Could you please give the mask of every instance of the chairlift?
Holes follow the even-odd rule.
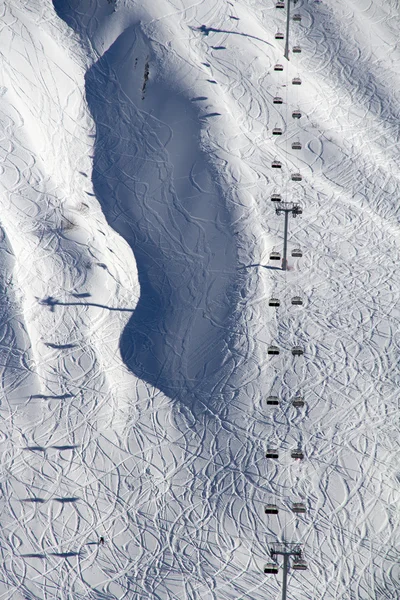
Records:
[[[298,502],[297,502],[292,503],[291,511],[297,514],[305,514],[306,512],[306,507],[304,503]]]
[[[282,135],[283,131],[282,132],[282,128],[276,127],[272,129],[272,135],[276,136],[278,135]]]
[[[292,214],[293,218],[296,218],[297,216],[302,214],[303,212],[302,207],[301,209],[300,205],[295,205],[292,211]]]
[[[292,79],[292,84],[295,85],[301,85],[302,81],[301,81],[300,77],[296,77]]]
[[[264,573],[267,574],[277,574],[279,570],[278,567],[279,566],[275,563],[269,563],[264,566]]]
[[[275,64],[274,69],[274,71],[283,71],[284,69],[282,64]]]
[[[305,403],[304,398],[300,396],[296,396],[292,401],[292,403],[293,407],[298,408],[299,408],[303,407]]]
[[[292,147],[293,150],[301,150],[302,148],[302,144],[300,142],[296,141],[297,142],[293,142],[291,147]]]
[[[294,110],[292,113],[292,118],[299,119],[300,119],[302,115],[300,111],[298,110]]]
[[[269,306],[274,307],[279,307],[280,305],[280,300],[276,298],[270,298],[268,304]]]
[[[302,181],[302,175],[299,173],[292,173],[291,178],[292,181]]]
[[[284,39],[284,34],[281,32],[277,32],[275,35],[275,39],[281,40]]]
[[[280,161],[276,160],[275,159],[272,163],[272,168],[280,168],[278,169],[282,168],[282,163]]]
[[[277,1],[276,4],[276,8],[279,9],[284,9],[285,7],[285,3],[282,1]]]
[[[303,305],[303,301],[301,297],[300,296],[296,296],[291,299],[291,304],[296,306],[300,306]]]
[[[302,52],[301,47],[297,45],[292,48],[292,52],[295,53],[300,53]]]
[[[293,21],[297,22],[301,22],[302,18],[301,14],[297,13],[293,15]]]
[[[277,449],[267,449],[266,454],[266,458],[278,459],[279,457],[279,453]]]
[[[299,448],[298,449],[292,450],[291,453],[291,458],[296,459],[300,459],[300,460],[304,459],[304,455],[303,451]]]
[[[270,355],[279,355],[280,352],[278,347],[274,346],[269,346],[267,352]]]
[[[265,514],[271,514],[275,515],[278,514],[279,511],[277,505],[273,504],[267,504],[264,510]]]
[[[273,104],[283,104],[283,100],[282,97],[278,96],[275,96],[273,99]]]
[[[293,570],[303,571],[308,569],[306,561],[302,560],[303,559],[294,560],[291,566]]]
[[[294,346],[291,351],[293,356],[300,356],[304,354],[304,352],[303,348],[299,346]]]
[[[279,252],[271,252],[270,255],[270,260],[280,260],[281,258],[281,256]]]
[[[271,197],[271,201],[274,202],[281,202],[282,200],[282,198],[280,194],[273,194]]]
[[[268,396],[266,400],[266,404],[270,406],[278,406],[279,404],[279,398],[276,396]]]
[[[298,248],[294,249],[293,249],[291,253],[291,256],[295,258],[299,258],[303,256],[302,250]]]

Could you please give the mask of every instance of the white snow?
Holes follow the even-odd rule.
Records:
[[[285,14],[270,0],[151,0],[13,0],[0,6],[0,264],[1,334],[0,338],[1,558],[0,598],[14,600],[96,599],[225,600],[280,598],[281,576],[263,574],[271,543],[281,541],[302,543],[309,570],[289,573],[289,597],[304,600],[397,600],[399,591],[399,348],[400,244],[399,229],[400,17],[397,0],[299,0],[292,8],[303,20],[291,25],[290,46],[301,45],[302,53],[283,58],[284,40],[275,40],[276,31],[285,31]],[[269,199],[274,192],[302,205],[303,215],[289,221],[289,271],[281,271],[269,259],[270,251],[283,251],[283,220]],[[306,502],[307,513],[295,515],[290,509],[292,502]],[[295,410],[289,401],[300,392],[307,406]],[[279,515],[264,515],[264,505],[273,502],[280,508]],[[279,448],[279,460],[265,459],[266,448]],[[306,459],[295,462],[289,452],[300,446]],[[281,397],[279,407],[266,406],[269,394]],[[268,345],[280,347],[279,357],[268,356]],[[278,309],[267,306],[270,296],[282,301]],[[292,248],[302,248],[303,258],[290,258]],[[292,357],[293,346],[304,347],[304,356]],[[291,297],[301,295],[304,306],[292,306]],[[290,181],[294,171],[303,174],[302,182]],[[283,136],[272,136],[273,127],[283,127]],[[294,108],[302,111],[301,120],[290,117]],[[284,97],[284,105],[272,104],[275,95]],[[282,169],[271,169],[272,160],[282,161]],[[294,140],[302,143],[302,150],[291,150]],[[302,86],[292,86],[293,77],[301,77]],[[276,63],[284,64],[284,72],[273,71]]]

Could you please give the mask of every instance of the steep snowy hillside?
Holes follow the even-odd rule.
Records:
[[[397,44],[400,19],[397,0],[300,0],[291,3],[289,61],[285,60],[286,10],[272,0],[150,0],[12,0],[0,6],[0,193],[1,393],[0,416],[1,467],[0,598],[16,600],[66,599],[256,600],[281,598],[282,560],[278,558],[278,574],[264,574],[273,543],[299,544],[307,570],[289,569],[288,598],[303,600],[397,600],[399,587],[399,399],[400,243],[399,214],[400,52]],[[284,217],[275,210],[293,202],[302,215],[289,214],[288,270],[281,269]]]

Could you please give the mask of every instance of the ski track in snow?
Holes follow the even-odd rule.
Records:
[[[396,600],[398,592],[399,410],[399,251],[398,206],[399,59],[397,2],[363,0],[295,3],[303,22],[291,24],[291,44],[300,44],[303,52],[286,63],[276,31],[285,31],[285,15],[272,1],[246,0],[242,2],[157,0],[146,7],[127,0],[17,1],[0,7],[0,47],[2,66],[0,85],[0,286],[2,325],[0,340],[1,542],[1,599],[158,599],[257,600],[279,597],[281,576],[263,575],[269,543],[282,540],[303,543],[308,571],[289,574],[289,595],[303,600]],[[301,247],[304,257],[289,260],[289,271],[274,270],[268,254],[282,249],[283,220],[269,200],[273,192],[302,205],[303,215],[290,221],[289,249]],[[304,409],[294,409],[289,402],[298,391],[307,399]],[[293,462],[289,452],[301,444],[306,460]],[[304,516],[290,512],[292,501],[307,503]],[[280,506],[278,516],[263,514],[268,501]],[[265,459],[266,448],[279,448],[279,461]],[[270,393],[282,398],[279,408],[265,405]],[[266,355],[269,344],[279,345],[279,357]],[[291,348],[302,345],[305,356],[292,357]],[[278,309],[267,306],[270,296],[282,301]],[[291,306],[291,297],[301,295],[304,306]],[[300,184],[289,179],[294,171],[303,174]],[[291,86],[292,77],[302,77],[302,86]],[[283,169],[271,169],[272,160],[281,160]],[[293,109],[302,110],[300,120],[290,118]],[[272,104],[275,95],[284,97],[284,105]],[[272,136],[273,127],[282,127],[283,136]],[[284,72],[273,71],[276,63],[284,63]],[[302,150],[292,150],[292,142],[301,141]]]

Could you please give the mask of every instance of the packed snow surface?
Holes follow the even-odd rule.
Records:
[[[400,191],[400,90],[399,9],[397,0],[300,0],[292,4],[290,25],[289,62],[283,57],[286,13],[271,0],[7,0],[0,5],[0,286],[1,600],[144,600],[275,600],[280,597],[282,575],[263,574],[273,542],[300,543],[308,570],[289,570],[289,598],[300,600],[397,600],[399,591],[399,515]],[[284,216],[276,214],[272,194],[301,206],[303,214],[289,220],[288,271],[270,258],[270,252],[282,253]],[[292,501],[306,504],[304,515],[291,512]],[[263,513],[267,503],[278,505],[278,516]],[[278,460],[265,458],[267,449],[278,449]],[[292,398],[301,395],[305,407],[292,407]],[[300,448],[305,459],[293,460],[290,451]],[[266,404],[270,395],[280,398],[278,407]],[[280,300],[279,308],[269,306],[270,297]],[[278,347],[279,355],[267,354],[270,345]],[[304,301],[299,307],[290,302],[295,295]],[[292,356],[295,345],[305,354]],[[299,247],[303,257],[290,256]]]

